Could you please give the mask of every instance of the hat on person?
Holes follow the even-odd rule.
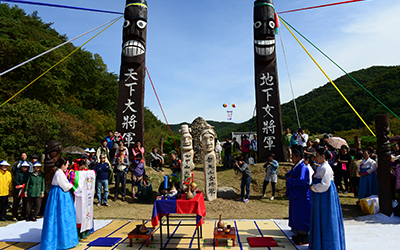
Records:
[[[0,165],[3,166],[10,166],[10,164],[5,160],[4,160],[0,162]]]
[[[22,168],[24,166],[29,167],[30,166],[28,162],[26,161],[24,161],[21,165]]]
[[[119,135],[119,132],[117,131],[115,131],[114,135]]]
[[[85,148],[85,152],[90,152],[90,149],[89,148]]]
[[[96,152],[94,148],[91,148],[89,152],[91,153],[95,153]]]
[[[320,141],[317,137],[314,141],[314,143],[319,143]]]
[[[33,166],[35,167],[38,166],[43,166],[39,163],[41,162],[36,161],[38,162],[35,162]]]
[[[143,179],[148,179],[149,178],[145,173],[143,176]]]
[[[125,147],[121,146],[119,149],[119,151],[125,151]]]

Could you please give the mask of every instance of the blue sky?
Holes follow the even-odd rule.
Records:
[[[146,63],[167,117],[170,123],[191,122],[199,116],[207,120],[226,121],[226,110],[233,110],[233,122],[242,122],[251,118],[255,103],[253,46],[253,0],[201,0],[148,0],[147,52]],[[282,16],[346,70],[351,71],[376,65],[399,65],[400,51],[398,47],[400,39],[396,25],[400,23],[400,0],[372,0],[369,1],[286,14]],[[116,17],[115,15],[19,4],[28,14],[36,10],[44,22],[54,22],[52,27],[69,38],[75,37]],[[282,24],[280,28],[288,62],[295,98],[329,82],[313,63]],[[83,48],[89,51],[100,54],[111,72],[119,73],[122,38],[123,18]],[[124,12],[125,0],[68,0],[43,0],[42,2]],[[292,98],[286,67],[279,36],[276,39],[281,103],[289,102]],[[277,12],[293,9],[335,2],[337,0],[274,0]],[[331,78],[335,79],[344,74],[307,44],[306,46]],[[146,78],[145,103],[160,120],[164,120],[148,78]],[[78,47],[95,34],[90,34],[73,42]],[[225,110],[222,106],[223,102],[229,105]],[[229,108],[232,104],[237,104],[235,109]]]

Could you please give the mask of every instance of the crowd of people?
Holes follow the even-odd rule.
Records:
[[[379,194],[377,177],[378,165],[374,148],[360,149],[349,148],[344,144],[338,150],[328,143],[330,136],[326,134],[320,139],[310,140],[304,129],[292,130],[286,129],[281,138],[283,149],[284,161],[293,163],[292,169],[285,174],[286,186],[286,195],[289,199],[289,225],[295,233],[292,240],[297,244],[310,244],[310,249],[322,249],[327,241],[336,249],[344,249],[344,234],[342,213],[338,193],[346,194],[352,192],[356,198],[360,199]],[[52,185],[62,188],[50,191],[50,195],[54,195],[62,189],[63,191],[71,189],[73,171],[95,170],[96,176],[96,190],[98,201],[97,206],[108,206],[109,184],[115,184],[113,201],[117,200],[120,195],[123,202],[127,194],[126,187],[128,175],[130,175],[132,183],[132,198],[137,197],[139,202],[150,202],[153,197],[153,189],[145,170],[145,150],[140,141],[136,141],[135,145],[130,152],[124,145],[124,138],[117,132],[109,131],[109,135],[104,138],[97,150],[86,148],[85,154],[70,163],[65,159],[56,164],[62,173],[57,170]],[[35,221],[40,211],[45,192],[45,181],[38,155],[32,155],[29,162],[24,151],[12,166],[6,161],[0,161],[0,220],[4,222],[8,203],[8,196],[13,197],[12,220]],[[246,203],[250,200],[250,185],[252,178],[250,159],[257,156],[257,135],[250,141],[245,134],[240,145],[234,137],[232,143],[227,137],[223,146],[225,154],[225,167],[242,173],[240,201]],[[271,182],[272,194],[270,200],[275,200],[279,163],[271,153],[263,166],[265,170],[261,199],[266,198],[266,189]],[[396,143],[392,149],[392,174],[391,183],[393,187],[392,195],[395,199],[395,191],[400,192],[400,149]],[[164,156],[158,153],[158,148],[154,147],[150,153],[148,164],[154,171],[163,172]],[[170,153],[170,168],[174,176],[179,175],[181,170],[181,161],[175,153]],[[160,194],[165,193],[163,182],[158,189]],[[17,214],[22,203],[21,215]],[[232,159],[234,153],[239,156]],[[178,182],[173,186],[179,188]]]

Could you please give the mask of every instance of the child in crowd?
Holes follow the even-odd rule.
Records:
[[[110,168],[110,166],[106,161],[105,163],[106,157],[105,155],[101,155],[100,158],[100,163],[97,163],[94,169],[96,173],[96,178],[98,202],[97,206],[103,205],[108,206],[109,206],[108,202],[107,201],[109,191],[108,184],[108,172]],[[103,193],[104,191],[103,198],[102,198],[101,194],[101,190],[103,186]]]
[[[36,218],[39,212],[41,207],[42,199],[44,197],[45,187],[45,183],[44,174],[41,170],[42,165],[38,162],[35,162],[34,166],[34,171],[28,178],[25,191],[25,196],[27,197],[26,214],[26,221],[36,221]],[[32,205],[34,205],[34,209],[32,213],[31,212]]]
[[[28,178],[30,174],[28,170],[30,166],[28,162],[24,161],[21,165],[20,169],[17,170],[15,175],[14,178],[14,187],[15,187],[13,196],[14,200],[13,199],[12,221],[18,221],[18,212],[19,204],[22,197],[22,202],[23,206],[22,207],[21,218],[25,218],[26,207],[25,188]]]
[[[234,169],[239,171],[242,172],[241,189],[241,198],[237,201],[242,201],[245,203],[249,202],[250,188],[250,184],[252,177],[250,169],[248,165],[244,162],[244,158],[241,156],[237,158],[234,164]],[[245,186],[246,188],[246,196],[245,193]]]
[[[139,203],[144,202],[150,202],[153,196],[152,186],[147,175],[143,175],[143,180],[139,183],[138,188],[137,197],[139,201]]]
[[[96,152],[94,148],[91,148],[89,152],[90,152],[89,161],[90,161],[89,168],[89,169],[93,169],[94,168],[98,161],[96,154]]]
[[[8,199],[11,193],[12,189],[12,176],[10,171],[8,171],[8,167],[11,165],[6,161],[1,161],[0,164],[0,221],[6,221],[6,213],[8,205]]]
[[[144,174],[144,160],[143,160],[141,155],[139,154],[138,154],[130,167],[130,171],[132,172],[131,180],[132,178],[132,198],[136,197],[135,196],[135,186],[138,185],[139,187],[140,181],[141,181]]]
[[[273,153],[268,156],[268,160],[267,161],[264,165],[265,171],[266,173],[263,185],[263,190],[261,198],[265,198],[265,192],[267,185],[268,187],[269,182],[271,182],[272,190],[272,195],[270,199],[270,200],[274,200],[275,193],[277,180],[278,169],[279,165],[277,161],[273,158],[275,158],[275,153],[274,155]]]

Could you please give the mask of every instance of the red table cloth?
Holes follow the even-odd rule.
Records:
[[[179,214],[196,214],[196,228],[204,223],[203,218],[206,214],[206,210],[203,193],[197,190],[196,195],[193,199],[189,200],[185,199],[187,198],[183,194],[181,199],[155,200],[153,208],[152,221],[152,226],[155,227],[159,224],[159,220],[161,219],[163,215],[168,214],[174,213]]]

